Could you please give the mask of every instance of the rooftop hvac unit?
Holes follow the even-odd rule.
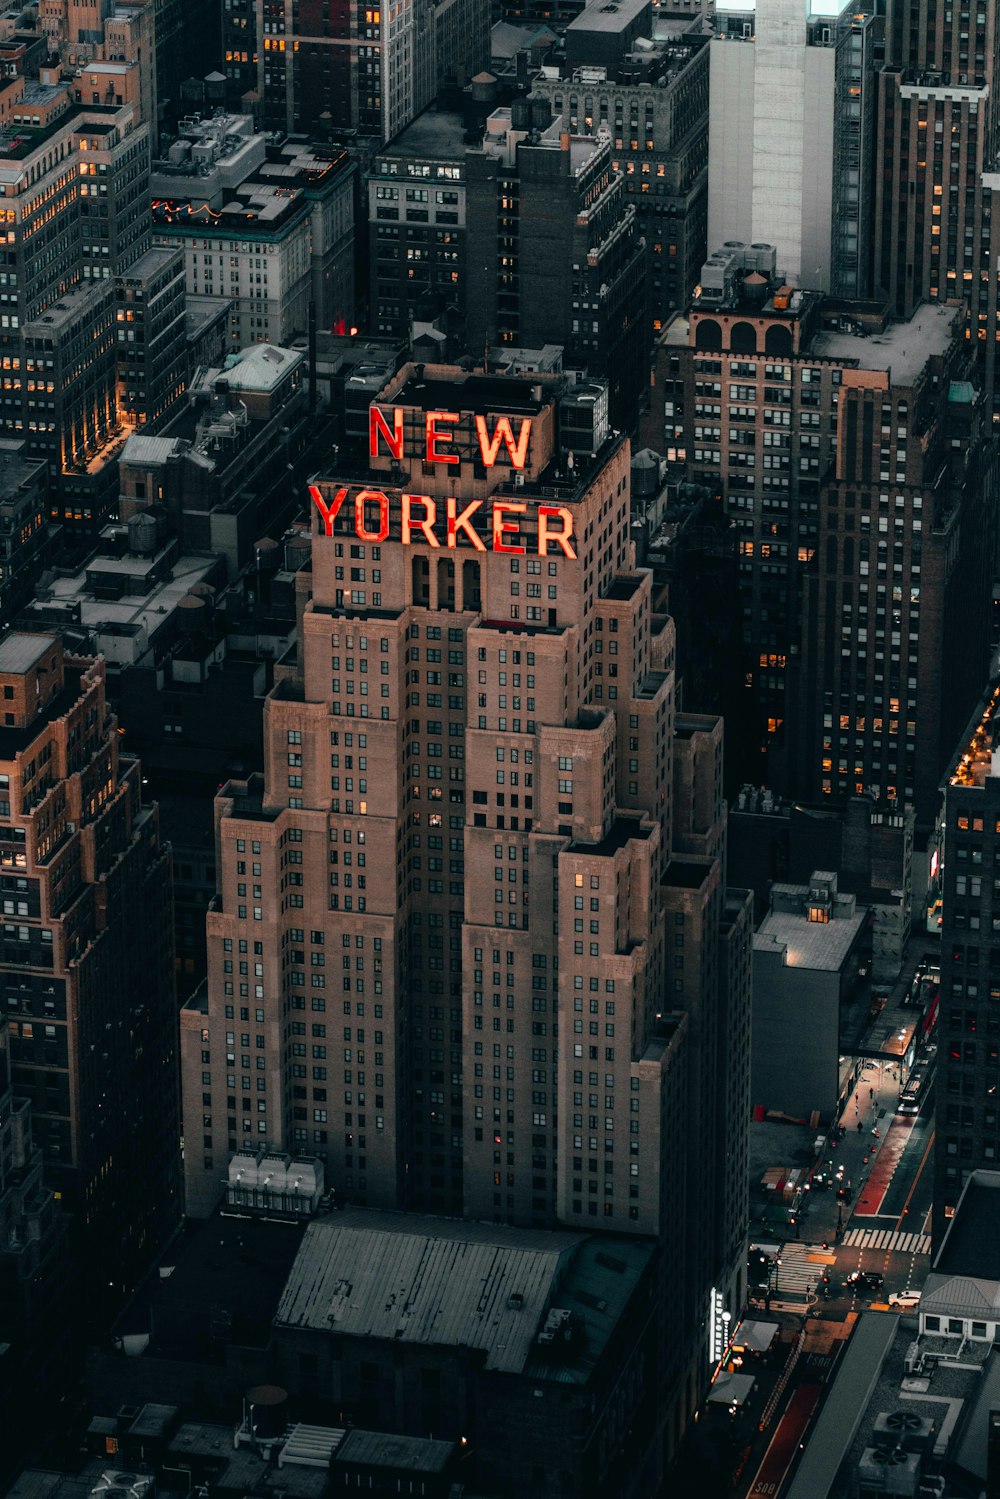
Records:
[[[915,1340],[909,1346],[904,1361],[904,1372],[909,1375],[922,1374],[925,1366],[925,1358],[920,1349],[919,1342]]]
[[[934,1422],[910,1410],[900,1410],[889,1413],[884,1412],[878,1415],[873,1428],[873,1440],[877,1445],[892,1448],[900,1448],[909,1452],[929,1452],[933,1444]]]
[[[918,1454],[907,1452],[901,1448],[869,1448],[864,1451],[858,1467],[859,1494],[863,1496],[885,1495],[896,1496],[900,1499],[917,1499],[919,1485],[921,1460]]]
[[[155,1482],[152,1474],[118,1470],[105,1470],[91,1489],[91,1499],[133,1499],[145,1499],[154,1490]]]

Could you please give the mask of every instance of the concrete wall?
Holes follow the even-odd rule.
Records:
[[[707,244],[709,253],[731,239],[749,242],[753,239],[752,222],[754,139],[753,103],[755,70],[755,44],[715,41],[710,46],[709,166]]]

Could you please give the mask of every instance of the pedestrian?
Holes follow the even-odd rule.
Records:
[[[867,1153],[863,1158],[863,1165],[866,1166],[868,1165],[868,1161],[869,1159]]]
[[[859,1119],[857,1123],[857,1132],[860,1134],[863,1130],[863,1122]]]
[[[870,1099],[874,1099],[874,1088],[870,1086],[869,1091],[869,1095]]]

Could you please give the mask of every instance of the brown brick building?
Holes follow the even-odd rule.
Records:
[[[405,365],[377,396],[367,451],[340,450],[337,473],[315,486],[313,562],[304,579],[298,663],[282,664],[265,712],[265,777],[227,785],[216,802],[220,895],[208,919],[209,982],[181,1016],[189,1213],[210,1212],[232,1152],[254,1143],[323,1157],[327,1183],[349,1200],[375,1207],[405,1206],[513,1224],[668,1236],[678,1221],[695,1226],[677,1252],[675,1357],[698,1372],[680,1403],[697,1399],[710,1288],[718,1285],[739,1310],[746,1214],[745,1188],[722,1165],[747,1127],[743,1093],[720,1064],[722,1015],[746,1025],[745,906],[724,891],[721,723],[675,717],[673,621],[653,613],[650,573],[634,568],[629,532],[629,447],[609,426],[605,386],[475,375],[456,368]]]
[[[117,1305],[133,1291],[181,1217],[181,1194],[172,924],[168,855],[160,846],[155,809],[142,806],[139,762],[120,756],[116,720],[106,707],[104,661],[65,657],[55,636],[9,633],[0,642],[0,882],[4,914],[0,975],[10,1027],[10,1058],[15,1091],[32,1104],[35,1135],[43,1154],[46,1181],[74,1216],[79,1256],[96,1313]]]
[[[685,319],[676,319],[659,344],[653,414],[662,420],[665,451],[686,478],[720,496],[735,536],[741,585],[747,714],[754,717],[760,759],[748,757],[743,776],[792,796],[842,801],[866,791],[916,805],[918,820],[929,824],[936,810],[938,781],[951,744],[965,721],[988,664],[987,620],[994,538],[992,503],[995,462],[981,387],[973,384],[959,305],[922,305],[905,321],[890,321],[879,304],[839,302],[783,285],[773,272],[771,246],[723,247],[703,267],[703,284]]]

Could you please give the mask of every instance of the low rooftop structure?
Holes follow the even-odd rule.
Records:
[[[404,1344],[441,1345],[482,1350],[485,1370],[579,1383],[585,1382],[653,1255],[653,1245],[616,1239],[611,1246],[569,1231],[546,1232],[390,1212],[349,1210],[309,1225],[277,1309],[275,1326]],[[550,1359],[542,1338],[550,1309],[557,1305],[582,1321],[583,1341]]]

